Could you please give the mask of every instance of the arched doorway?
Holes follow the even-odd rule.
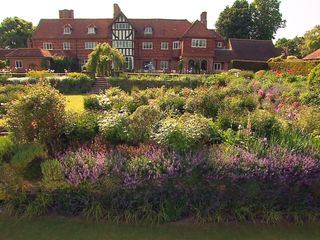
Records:
[[[201,63],[200,70],[203,71],[207,71],[207,60],[202,60]]]
[[[193,60],[189,60],[188,65],[188,70],[189,72],[193,72],[195,67],[195,61]]]

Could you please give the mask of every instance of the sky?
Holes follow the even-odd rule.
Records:
[[[6,17],[17,16],[24,19],[33,22],[36,26],[41,18],[58,18],[58,10],[63,9],[73,9],[75,13],[75,18],[112,18],[113,10],[113,3],[118,3],[128,18],[162,18],[187,19],[192,22],[200,17],[200,13],[204,11],[208,11],[208,27],[214,28],[215,23],[218,18],[221,11],[228,5],[232,5],[234,0],[148,0],[17,0],[11,1],[5,0],[1,0],[0,13],[0,22]],[[292,38],[296,36],[301,36],[308,30],[320,24],[320,0],[282,0],[281,11],[287,22],[286,28],[278,30],[275,38]]]

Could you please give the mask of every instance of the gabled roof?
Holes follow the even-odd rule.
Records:
[[[133,27],[136,31],[136,36],[142,38],[144,37],[144,31],[145,27],[152,27],[153,31],[152,37],[155,38],[181,38],[184,33],[191,25],[191,23],[187,20],[165,19],[129,19],[129,20],[133,25]]]
[[[271,40],[261,40],[241,39],[229,39],[229,44],[232,51],[233,56],[233,60],[264,61],[266,61],[273,57],[275,57],[281,55],[281,50],[276,48]]]
[[[29,58],[48,58],[52,57],[52,56],[48,50],[37,48],[19,48],[6,55],[7,58],[14,58],[19,57],[24,58],[22,57]]]
[[[229,49],[216,49],[215,52],[215,61],[227,62],[231,62],[229,61],[233,60],[233,51]]]
[[[6,55],[7,55],[16,49],[0,49],[0,59],[6,59]]]
[[[210,30],[208,30],[206,26],[202,24],[199,20],[196,20],[185,32],[183,35],[183,37],[190,37],[207,38],[216,38],[216,35]]]
[[[320,49],[319,49],[303,58],[305,60],[320,60]]]
[[[111,38],[111,30],[109,27],[114,19],[41,19],[37,28],[32,38],[35,39],[44,39],[42,38],[48,39],[63,38],[67,39],[74,38]],[[69,23],[72,27],[72,34],[67,35],[63,34],[63,27]],[[95,34],[88,34],[87,29],[89,25],[95,25],[97,30]]]

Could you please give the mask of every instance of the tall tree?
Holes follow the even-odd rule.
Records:
[[[280,0],[254,0],[252,4],[251,4],[253,24],[251,38],[256,39],[270,40],[273,39],[275,34],[279,28],[285,27],[286,22],[283,17],[280,11]]]
[[[113,68],[116,71],[120,71],[122,68],[124,62],[124,58],[122,54],[116,49],[112,48],[108,43],[103,43],[97,45],[94,50],[90,53],[88,61],[86,65],[87,70],[98,75],[99,76],[110,76]]]
[[[302,53],[303,55],[307,55],[315,51],[320,48],[320,25],[318,25],[311,29],[311,30],[306,32],[304,36],[304,43],[302,46]]]
[[[32,23],[14,16],[13,18],[5,18],[0,25],[0,47],[5,48],[20,48],[27,47],[27,42],[30,37],[31,37],[34,30],[33,24]]]
[[[252,19],[250,5],[246,0],[236,0],[230,8],[228,5],[220,15],[216,23],[217,30],[223,37],[228,38],[250,38],[250,34],[252,25]]]
[[[302,57],[302,53],[301,48],[304,43],[304,38],[302,37],[296,37],[292,39],[283,38],[279,39],[278,39],[275,45],[277,48],[281,48],[287,55],[292,55],[297,57],[300,58]]]

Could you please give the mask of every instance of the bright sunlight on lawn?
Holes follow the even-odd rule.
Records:
[[[69,110],[74,110],[72,111],[80,112],[84,110],[84,95],[66,95],[66,109]]]
[[[86,239],[105,240],[150,240],[148,239],[159,240],[169,239],[172,240],[189,240],[193,239],[202,240],[268,240],[302,240],[306,239],[311,240],[320,238],[320,230],[319,226],[296,226],[292,225],[288,226],[242,225],[233,225],[197,226],[178,226],[172,225],[150,226],[111,225],[110,224],[87,222],[76,219],[69,219],[61,218],[43,218],[31,221],[24,219],[16,220],[4,218],[0,218],[0,239],[13,240],[43,240],[41,239],[49,240],[72,239],[82,240]]]

